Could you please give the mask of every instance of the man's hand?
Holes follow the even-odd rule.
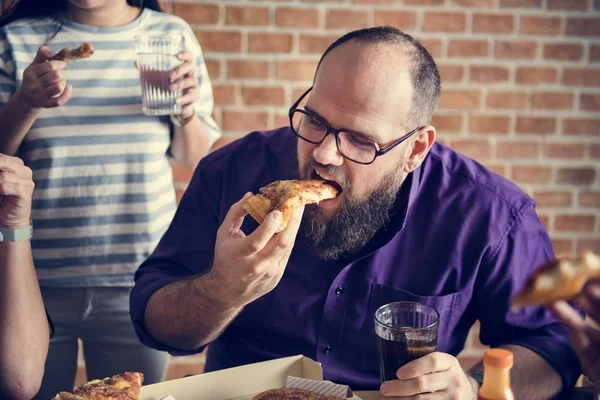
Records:
[[[246,201],[253,194],[249,193],[232,206],[217,233],[214,263],[212,269],[204,278],[206,292],[214,296],[214,301],[226,309],[242,307],[271,291],[278,283],[283,274],[293,247],[303,214],[304,207],[295,209],[285,230],[275,235],[275,232],[282,217],[280,211],[275,211],[269,214],[264,221],[251,235],[247,236],[240,229],[246,213],[243,206]]]
[[[586,323],[579,313],[572,308],[566,301],[560,301],[551,305],[550,308],[559,319],[568,326],[572,334],[572,343],[581,363],[584,374],[596,385],[600,384],[600,330],[590,324]],[[597,323],[600,323],[600,279],[596,279],[588,282],[583,291],[574,301],[583,311],[590,318]]]
[[[31,169],[25,166],[21,159],[0,154],[0,226],[13,229],[26,227],[30,224],[32,197],[34,186]]]
[[[477,398],[474,379],[472,384],[456,358],[446,353],[434,352],[411,362],[400,368],[397,372],[398,379],[382,383],[380,390],[384,398],[396,397],[402,399],[434,400],[439,399],[472,400]]]

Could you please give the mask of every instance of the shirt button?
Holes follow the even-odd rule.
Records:
[[[331,351],[331,347],[330,345],[326,345],[324,349],[325,354],[329,354]]]
[[[344,292],[344,288],[341,286],[340,286],[336,288],[335,291],[336,296],[340,296]]]

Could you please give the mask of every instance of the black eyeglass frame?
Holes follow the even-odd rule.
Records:
[[[331,127],[329,123],[322,118],[307,110],[303,109],[298,109],[299,105],[306,96],[312,91],[313,87],[311,87],[306,91],[305,91],[295,103],[291,107],[288,112],[290,126],[295,135],[301,139],[312,144],[321,144],[330,133],[335,135],[336,141],[336,145],[339,152],[344,158],[356,163],[363,165],[368,165],[373,163],[377,157],[384,155],[392,149],[408,139],[413,135],[424,127],[424,126],[419,127],[409,132],[386,146],[382,147],[376,142],[370,139],[364,138],[373,144],[376,150],[373,160],[369,162],[360,162],[344,155],[340,148],[340,141],[339,136],[340,132],[359,133],[354,131],[346,129],[338,129]],[[296,111],[296,110],[308,116],[319,120],[326,128],[326,133],[320,141],[312,141],[300,135],[293,126],[293,115]]]

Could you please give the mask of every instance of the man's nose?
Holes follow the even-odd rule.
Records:
[[[340,153],[337,147],[336,142],[336,138],[334,134],[328,134],[322,143],[316,146],[316,147],[313,151],[313,156],[315,160],[319,163],[323,165],[332,165],[339,166],[343,164],[344,158]]]

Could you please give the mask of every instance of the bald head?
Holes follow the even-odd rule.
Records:
[[[403,123],[408,130],[429,124],[438,102],[441,87],[439,73],[432,57],[423,46],[410,36],[392,27],[377,27],[354,31],[345,35],[332,44],[324,53],[319,62],[315,79],[315,87],[319,84],[320,72],[322,68],[337,68],[340,79],[344,78],[347,82],[341,86],[350,92],[354,86],[360,86],[375,98],[381,99],[382,106],[394,107],[398,104],[410,104],[403,117]],[[332,74],[327,74],[327,80],[331,79]]]

